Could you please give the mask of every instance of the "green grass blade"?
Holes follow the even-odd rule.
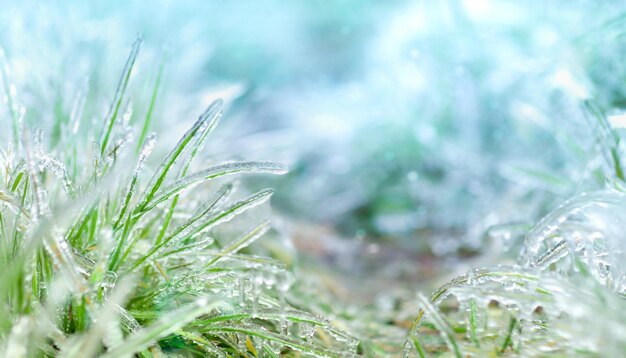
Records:
[[[265,189],[254,194],[245,199],[234,203],[225,209],[209,218],[205,221],[194,225],[193,229],[188,233],[187,237],[190,237],[204,231],[223,223],[227,222],[233,219],[237,216],[265,202],[270,199],[274,192],[272,189]]]
[[[14,140],[14,144],[18,146],[20,141],[19,128],[19,122],[20,116],[16,99],[14,98],[15,94],[14,85],[10,81],[9,75],[10,71],[8,63],[5,54],[4,49],[0,47],[0,79],[3,85],[7,104],[12,121],[12,128]]]
[[[223,113],[223,107],[224,105],[222,100],[213,101],[200,117],[201,118],[207,118],[206,123],[200,131],[195,140],[188,155],[184,161],[178,176],[178,178],[182,177],[186,175],[192,161],[201,150],[208,136],[218,125]]]
[[[583,104],[583,112],[588,118],[590,114],[594,118],[598,125],[600,130],[595,131],[599,137],[598,141],[601,146],[605,148],[605,159],[612,168],[614,172],[615,177],[623,182],[626,181],[626,177],[619,152],[620,142],[621,141],[620,137],[612,128],[604,112],[597,105],[590,101],[585,101]]]
[[[187,176],[169,185],[159,192],[152,201],[147,204],[142,211],[149,211],[157,205],[165,201],[174,195],[193,185],[203,181],[214,179],[224,176],[245,173],[266,173],[280,175],[287,173],[287,168],[281,164],[272,162],[256,161],[249,161],[245,162],[226,163],[217,165]]]
[[[200,117],[201,118],[207,118],[208,122],[196,137],[195,141],[191,146],[190,154],[186,157],[176,178],[179,179],[186,175],[193,159],[201,149],[207,137],[214,129],[217,125],[221,117],[223,104],[219,101],[214,101]],[[168,212],[155,242],[155,244],[160,244],[168,229],[171,222],[172,216],[178,203],[178,194],[173,199]]]
[[[513,344],[512,338],[513,332],[517,324],[517,319],[513,317],[510,317],[509,323],[505,338],[499,351],[500,354],[504,353],[506,349],[510,346],[512,348]]]
[[[172,151],[168,154],[163,162],[153,176],[140,202],[136,207],[135,212],[144,212],[144,208],[154,197],[163,183],[170,169],[174,163],[180,156],[190,143],[199,133],[203,133],[206,128],[214,126],[221,114],[223,103],[220,99],[213,102],[205,112],[200,117],[195,123],[183,136]]]
[[[142,149],[142,145],[146,140],[151,126],[153,114],[161,84],[161,82],[164,70],[165,63],[166,62],[162,61],[157,72],[155,83],[152,92],[148,108],[142,127],[138,140],[137,153],[140,153]]]
[[[419,294],[418,298],[423,307],[426,314],[429,315],[430,319],[437,329],[441,334],[449,348],[456,358],[460,358],[464,356],[463,355],[456,339],[455,334],[453,330],[445,319],[426,297],[420,294]]]
[[[267,201],[272,196],[273,191],[269,189],[266,189],[255,194],[243,200],[237,202],[220,212],[212,216],[204,222],[201,223],[193,227],[193,229],[186,233],[187,237],[190,237],[204,230],[207,230],[218,225],[231,220],[242,213],[255,207]],[[133,271],[160,250],[176,239],[181,239],[181,237],[170,236],[170,237],[159,244],[154,246],[144,255],[140,258],[130,267],[129,271]]]
[[[477,314],[478,310],[475,298],[470,301],[470,315],[469,319],[470,331],[470,337],[473,343],[478,347],[480,347],[480,343],[477,336],[478,323]]]
[[[233,183],[227,183],[220,188],[212,197],[209,201],[200,207],[193,216],[175,229],[170,236],[173,237],[177,236],[183,232],[197,223],[203,218],[211,212],[220,208],[225,202],[230,195],[233,190]]]
[[[268,330],[263,330],[251,325],[225,325],[207,326],[200,329],[203,332],[207,334],[221,334],[236,333],[259,338],[271,342],[279,343],[306,354],[309,354],[316,357],[338,357],[343,355],[340,353],[297,340],[287,335],[283,335],[272,332]]]
[[[115,94],[114,99],[109,109],[109,113],[107,114],[107,118],[101,141],[100,156],[104,155],[113,129],[121,107],[133,68],[141,46],[142,40],[141,38],[137,38],[133,45],[120,79]]]
[[[232,254],[237,252],[251,244],[267,232],[270,228],[270,221],[265,221],[247,233],[240,239],[225,248],[210,261],[205,266],[210,266],[214,264],[224,257],[226,257]]]
[[[134,173],[130,183],[127,191],[124,197],[124,201],[117,220],[113,225],[114,229],[119,227],[121,222],[125,215],[129,206],[131,199],[134,194],[139,175],[147,158],[153,150],[156,143],[156,134],[153,133],[146,138],[141,148]]]
[[[207,298],[203,298],[165,316],[160,320],[146,328],[132,334],[119,346],[112,349],[102,356],[102,358],[116,358],[131,355],[141,351],[147,348],[152,344],[162,338],[174,333],[200,316],[212,312],[223,304],[221,301],[209,302]]]

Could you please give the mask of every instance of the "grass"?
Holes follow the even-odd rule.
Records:
[[[161,151],[155,134],[149,133],[159,92],[161,69],[157,78],[144,119],[133,125],[124,120],[126,96],[141,43],[138,39],[133,46],[106,117],[93,129],[81,115],[83,108],[77,108],[66,122],[57,117],[52,127],[59,128],[59,140],[56,148],[46,148],[45,131],[35,131],[11,112],[12,137],[3,149],[0,176],[0,301],[0,349],[12,357],[49,356],[77,357],[100,356],[106,357],[213,356],[263,357],[309,355],[334,357],[356,352],[356,338],[338,329],[326,319],[291,306],[285,295],[294,281],[284,262],[256,255],[249,247],[271,229],[269,221],[252,219],[248,213],[269,200],[273,192],[269,188],[238,199],[234,193],[238,185],[233,176],[241,174],[284,174],[288,170],[279,163],[259,161],[225,162],[196,169],[203,146],[221,118],[223,104],[219,100],[212,103],[162,160],[152,153]],[[3,66],[2,78],[5,88],[11,87],[9,67]],[[6,90],[12,108],[18,108],[19,98]],[[90,139],[85,141],[75,140],[75,135]],[[134,132],[139,132],[138,141],[133,140]]]
[[[527,231],[517,265],[513,266],[497,266],[471,271],[455,278],[435,291],[429,299],[421,297],[421,307],[405,343],[405,355],[462,357],[467,356],[590,356],[594,357],[619,356],[626,348],[626,327],[623,315],[625,306],[626,288],[623,269],[624,251],[623,231],[625,200],[623,185],[624,180],[621,162],[621,137],[608,123],[603,113],[593,104],[587,102],[583,108],[601,127],[601,131],[606,138],[599,140],[601,154],[605,160],[606,189],[585,193],[571,199],[547,215],[534,227]]]
[[[456,278],[433,294],[430,299],[422,298],[422,307],[407,341],[406,356],[443,356],[447,357],[484,356],[579,356],[583,351],[585,356],[615,356],[624,349],[623,299],[589,277],[582,275],[575,279],[565,280],[560,276],[517,266],[476,270]]]
[[[8,106],[1,159],[0,178],[0,350],[10,357],[51,356],[76,357],[92,356],[115,357],[205,356],[238,357],[316,356],[325,357],[355,356],[550,356],[617,356],[626,349],[624,306],[623,237],[621,223],[626,222],[622,134],[614,131],[600,106],[588,100],[581,106],[596,137],[595,148],[605,160],[600,178],[608,183],[606,189],[574,198],[552,212],[531,229],[524,225],[499,227],[498,236],[517,237],[520,231],[527,232],[517,266],[488,266],[454,278],[429,296],[392,303],[389,312],[374,306],[346,305],[314,286],[321,285],[257,244],[273,234],[270,222],[257,212],[273,195],[271,188],[249,193],[235,179],[241,174],[285,174],[288,168],[270,161],[241,161],[210,164],[203,149],[222,117],[223,102],[213,101],[173,147],[166,151],[152,131],[160,105],[165,64],[160,63],[143,109],[134,110],[129,94],[142,40],[135,41],[106,114],[93,123],[88,120],[102,100],[85,93],[69,100],[76,104],[68,111],[55,107],[53,121],[40,130],[24,119],[25,109],[10,80],[11,72],[2,53],[1,77]],[[558,186],[566,186],[570,179],[539,170],[519,168],[516,173]],[[418,314],[410,326],[404,316]],[[395,199],[380,205],[399,204]]]

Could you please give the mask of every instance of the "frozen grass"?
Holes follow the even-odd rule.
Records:
[[[606,189],[582,194],[568,201],[543,218],[536,226],[527,232],[517,266],[498,266],[471,271],[454,279],[434,292],[429,299],[420,296],[421,307],[405,345],[405,356],[514,356],[533,357],[546,356],[567,357],[571,356],[614,357],[621,356],[626,349],[626,319],[624,315],[626,291],[626,237],[623,230],[625,205],[622,137],[600,110],[590,103],[585,103],[583,110],[592,120],[592,125],[598,124],[600,152],[604,159]]]
[[[517,266],[490,266],[459,276],[427,298],[420,295],[417,303],[421,308],[412,328],[406,326],[413,302],[388,299],[379,306],[346,305],[315,287],[323,284],[291,270],[283,261],[254,246],[271,229],[268,222],[255,216],[273,192],[267,189],[237,197],[234,175],[246,173],[282,174],[286,168],[273,162],[248,161],[207,164],[202,155],[202,146],[219,121],[222,104],[214,101],[165,157],[152,127],[168,129],[175,121],[153,124],[162,96],[162,65],[151,87],[131,101],[132,73],[140,42],[134,45],[107,114],[90,121],[99,111],[102,89],[79,91],[75,98],[60,90],[61,99],[72,104],[68,112],[28,98],[37,108],[22,108],[19,89],[11,86],[11,73],[2,57],[2,90],[8,105],[3,120],[0,183],[0,349],[8,356],[292,356],[395,356],[404,353],[408,356],[619,356],[626,348],[624,305],[624,150],[621,136],[598,106],[586,101],[583,109],[595,138],[593,149],[586,146],[591,137],[564,134],[559,120],[583,118],[570,94],[585,86],[583,71],[600,91],[594,94],[606,108],[623,106],[622,68],[608,71],[605,64],[617,63],[614,50],[622,39],[619,17],[606,26],[593,17],[592,32],[579,26],[596,7],[590,5],[571,19],[559,5],[539,23],[563,13],[566,23],[554,33],[568,36],[580,32],[576,47],[547,51],[551,45],[538,41],[532,52],[561,59],[563,50],[580,50],[582,65],[548,60],[535,77],[519,71],[505,88],[481,88],[490,79],[509,74],[509,51],[491,50],[512,45],[507,34],[480,53],[473,50],[483,39],[466,27],[452,28],[443,52],[433,51],[431,33],[442,33],[436,16],[424,34],[402,33],[396,59],[382,68],[398,68],[397,78],[404,79],[413,67],[426,68],[428,84],[448,72],[443,88],[423,87],[419,102],[410,90],[415,81],[379,83],[376,73],[360,82],[372,95],[354,103],[359,122],[364,102],[395,102],[380,95],[407,92],[410,96],[372,116],[374,125],[356,132],[348,146],[320,148],[314,141],[314,152],[347,153],[354,145],[361,161],[341,179],[320,159],[321,169],[335,182],[366,191],[367,221],[377,224],[378,211],[395,213],[420,203],[436,214],[437,221],[419,222],[403,215],[382,227],[401,228],[405,223],[437,229],[452,227],[482,239],[493,212],[503,211],[490,198],[504,202],[508,211],[525,214],[527,194],[540,187],[537,203],[530,203],[532,218],[557,196],[577,190],[580,178],[588,179],[591,189],[606,180],[608,188],[578,196],[547,216],[525,235],[523,249]],[[337,218],[337,204],[352,203],[346,195],[333,202],[300,181],[283,192],[301,208]],[[515,195],[503,195],[499,187],[486,182],[488,210],[467,210],[477,204],[465,188],[484,172],[505,176]],[[440,103],[442,93],[467,81],[467,72],[448,71],[445,60],[467,52],[461,63],[473,67],[494,69],[489,76],[475,78],[474,98],[465,89]],[[405,144],[406,152],[387,153],[387,146],[415,142],[413,123],[416,110],[431,122],[435,136],[426,135],[418,148]],[[308,107],[344,106],[350,101],[336,100],[351,88],[333,84],[334,92],[325,87],[311,90],[327,99]],[[559,148],[538,167],[511,164],[519,150],[524,157],[546,155],[541,137]],[[441,173],[459,163],[484,162],[486,167],[441,181]],[[381,130],[380,146],[368,140],[368,132],[387,126],[388,113],[399,114],[407,119],[391,130]],[[546,34],[543,25],[532,28],[514,47],[520,50]],[[489,232],[496,237],[515,237],[525,226],[504,225]],[[302,96],[304,92],[290,89],[277,94],[280,107]],[[475,153],[469,161],[463,148],[440,157],[433,154],[452,149],[449,138]],[[295,189],[321,199],[322,207],[303,204]],[[392,43],[393,27],[381,36],[380,47]],[[317,124],[309,112],[295,106],[305,122]],[[412,50],[416,42],[424,55],[416,61]],[[449,240],[440,245],[452,253],[458,248]],[[362,184],[355,173],[373,169],[380,173],[362,175]],[[497,142],[505,143],[510,157],[497,150]],[[488,27],[481,30],[488,35],[506,34]],[[35,117],[51,112],[52,124]],[[507,135],[525,133],[523,144]],[[488,129],[476,119],[488,113]],[[471,247],[477,251],[487,246],[480,239]],[[415,108],[415,103],[436,103],[435,107]],[[477,141],[478,129],[483,132],[485,149]],[[397,18],[414,20],[409,12]],[[498,111],[492,107],[494,101],[503,105]],[[589,166],[578,174],[580,162]],[[497,132],[494,123],[505,123]],[[526,16],[537,17],[534,8]],[[290,45],[281,52],[292,53]]]
[[[455,357],[474,356],[519,356],[526,357],[549,356],[594,356],[599,357],[618,356],[625,349],[626,339],[623,311],[624,304],[623,299],[582,274],[575,280],[565,280],[559,276],[516,266],[474,270],[453,280],[439,289],[428,299],[421,297],[422,307],[415,326],[405,347],[407,356],[451,356]]]
[[[79,94],[72,112],[57,116],[51,133],[27,126],[22,119],[24,111],[12,87],[8,65],[4,61],[2,79],[9,105],[8,128],[13,128],[2,148],[0,186],[0,350],[10,357],[50,356],[76,357],[183,356],[292,356],[298,352],[318,356],[336,356],[356,353],[358,340],[333,326],[327,319],[292,307],[285,297],[295,278],[282,261],[252,254],[246,249],[271,228],[266,220],[255,223],[243,214],[268,201],[273,191],[266,189],[237,200],[233,199],[237,184],[232,175],[247,173],[283,174],[288,170],[280,163],[243,161],[208,165],[194,161],[222,116],[222,101],[214,101],[163,159],[152,158],[157,136],[148,132],[160,86],[157,79],[144,120],[129,125],[132,107],[125,95],[142,41],[137,40],[128,58],[107,115],[94,128],[82,117],[85,93]],[[219,231],[230,221],[230,231]],[[150,162],[160,163],[152,171]]]

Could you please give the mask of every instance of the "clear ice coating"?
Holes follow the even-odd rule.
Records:
[[[523,252],[520,257],[521,263],[530,267],[557,272],[567,276],[584,273],[587,269],[596,280],[620,294],[626,295],[626,194],[613,189],[607,189],[602,191],[586,193],[570,200],[548,215],[534,228],[525,237]]]
[[[50,116],[59,132],[48,138],[46,121],[31,139],[31,118],[22,121],[25,112],[20,108],[15,125],[24,134],[16,136],[17,155],[8,154],[4,149],[0,174],[0,258],[10,263],[9,275],[0,274],[0,281],[11,280],[11,293],[0,286],[0,311],[15,313],[0,330],[0,350],[17,357],[43,354],[76,358],[84,356],[125,357],[144,355],[165,356],[158,341],[173,337],[210,356],[230,356],[231,348],[241,350],[235,355],[265,357],[298,351],[307,356],[334,357],[355,356],[360,341],[318,313],[306,313],[307,306],[291,302],[291,292],[297,284],[296,276],[277,258],[264,257],[273,250],[256,243],[271,227],[265,218],[251,230],[243,234],[235,231],[249,225],[240,215],[268,201],[273,190],[245,191],[241,198],[232,200],[233,184],[206,183],[211,179],[231,174],[257,173],[286,174],[285,165],[267,161],[241,161],[236,155],[228,158],[237,160],[214,165],[204,162],[199,172],[193,160],[220,119],[223,104],[221,100],[214,101],[159,165],[157,160],[152,180],[143,176],[145,167],[152,168],[156,137],[147,130],[136,136],[145,109],[144,96],[131,94],[130,80],[140,43],[139,39],[133,46],[107,113],[100,113],[100,78],[86,81],[77,89],[69,78],[66,85],[75,98],[60,98]],[[18,89],[11,83],[5,100],[13,101]],[[215,226],[240,219],[231,227],[213,231]],[[181,192],[201,182],[207,184],[195,188],[192,195]],[[22,230],[10,231],[27,220],[32,224]],[[33,119],[47,108],[43,105],[32,112]],[[5,237],[11,237],[8,251]]]
[[[287,174],[287,169],[283,164],[264,161],[248,161],[244,162],[223,163],[200,171],[189,175],[170,184],[156,193],[156,197],[150,205],[154,205],[161,202],[187,188],[204,180],[208,180],[228,175],[243,173],[269,173],[278,175]]]
[[[0,351],[9,356],[95,356],[82,347],[114,357],[184,355],[273,357],[277,356],[384,357],[399,353],[411,318],[422,306],[418,327],[405,346],[407,356],[621,357],[625,352],[624,261],[624,194],[617,190],[585,194],[552,213],[527,234],[538,217],[567,195],[604,184],[607,166],[616,180],[625,181],[623,132],[626,127],[623,54],[626,1],[558,0],[543,4],[510,0],[391,1],[367,2],[348,0],[317,6],[311,2],[254,1],[246,5],[194,0],[183,3],[102,2],[96,10],[88,3],[21,1],[4,3],[0,19],[0,67],[0,147],[10,141],[16,152],[11,165],[0,164]],[[209,86],[243,81],[225,103],[241,119],[224,132],[242,140],[221,140],[204,153],[201,148],[219,120],[224,103],[215,100],[163,161],[150,130],[159,130],[159,145],[171,144],[191,112],[216,97]],[[507,260],[524,245],[518,266],[470,270],[435,292],[431,299],[413,297],[414,290],[423,290],[421,269],[437,277],[441,259],[451,266]],[[279,159],[296,168],[293,175],[271,183],[243,180],[240,199],[216,176],[247,172],[283,173],[286,168],[265,162],[209,163],[213,155],[230,160]],[[284,221],[291,233],[269,232],[266,222],[245,235],[243,231],[269,212],[246,212],[269,199],[272,191],[255,191],[267,184],[278,190],[272,204],[299,219]],[[580,124],[579,100],[595,97],[609,116],[599,139]],[[328,273],[284,250],[278,237],[294,236],[295,245],[323,261],[365,274],[345,279],[333,266]],[[131,28],[147,28],[146,51],[138,57],[139,41],[134,44],[125,67],[118,46],[130,45]],[[371,283],[384,304],[344,306],[342,300],[360,300],[359,291]],[[354,253],[339,239],[326,246],[326,237],[355,236],[364,250]],[[136,278],[127,301],[114,299],[128,277]],[[164,38],[173,40],[162,56],[156,48]],[[200,308],[223,299],[229,303],[208,311]],[[28,143],[30,125],[44,128]]]
[[[600,191],[585,193],[570,200],[546,216],[526,234],[519,260],[520,266],[499,266],[471,271],[455,278],[434,292],[430,299],[421,298],[421,309],[405,345],[404,356],[408,357],[415,352],[436,349],[425,338],[429,334],[420,329],[425,321],[434,327],[449,351],[458,357],[486,352],[494,349],[501,354],[512,351],[515,355],[532,357],[555,354],[577,354],[582,351],[601,356],[613,356],[618,352],[623,352],[626,339],[626,327],[624,323],[625,265],[626,234],[623,227],[626,222],[626,193],[610,188]],[[465,333],[462,337],[457,334],[456,324],[463,324]]]
[[[499,355],[508,355],[524,357],[565,356],[577,355],[583,351],[595,356],[615,356],[616,352],[623,352],[623,343],[626,336],[626,325],[624,321],[623,298],[592,280],[571,282],[556,273],[514,266],[499,266],[491,268],[472,270],[466,274],[457,277],[434,292],[430,299],[420,296],[421,309],[404,349],[404,357],[413,357],[416,351],[435,351],[440,343],[455,357],[472,356],[481,357],[497,351]],[[435,334],[441,337],[441,342],[432,339]]]

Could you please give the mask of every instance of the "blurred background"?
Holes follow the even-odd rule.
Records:
[[[162,142],[174,141],[214,98],[223,97],[228,107],[223,123],[206,151],[207,159],[275,159],[290,165],[291,173],[283,178],[255,178],[245,183],[251,188],[270,186],[276,189],[273,205],[277,230],[294,245],[304,264],[322,272],[343,273],[348,283],[370,278],[369,294],[402,282],[421,282],[448,270],[461,271],[496,252],[511,250],[513,260],[523,232],[566,197],[605,185],[596,129],[599,124],[587,119],[581,109],[589,100],[618,118],[626,102],[625,86],[624,49],[625,4],[614,1],[553,1],[547,2],[492,0],[284,1],[260,0],[233,2],[187,1],[4,2],[0,16],[0,45],[5,63],[24,103],[47,103],[25,114],[24,120],[43,126],[58,113],[69,113],[79,93],[87,93],[85,119],[100,121],[108,103],[94,98],[111,98],[128,52],[138,33],[145,40],[130,87],[133,109],[128,119],[131,123],[147,113],[155,83],[161,78],[153,117]]]

